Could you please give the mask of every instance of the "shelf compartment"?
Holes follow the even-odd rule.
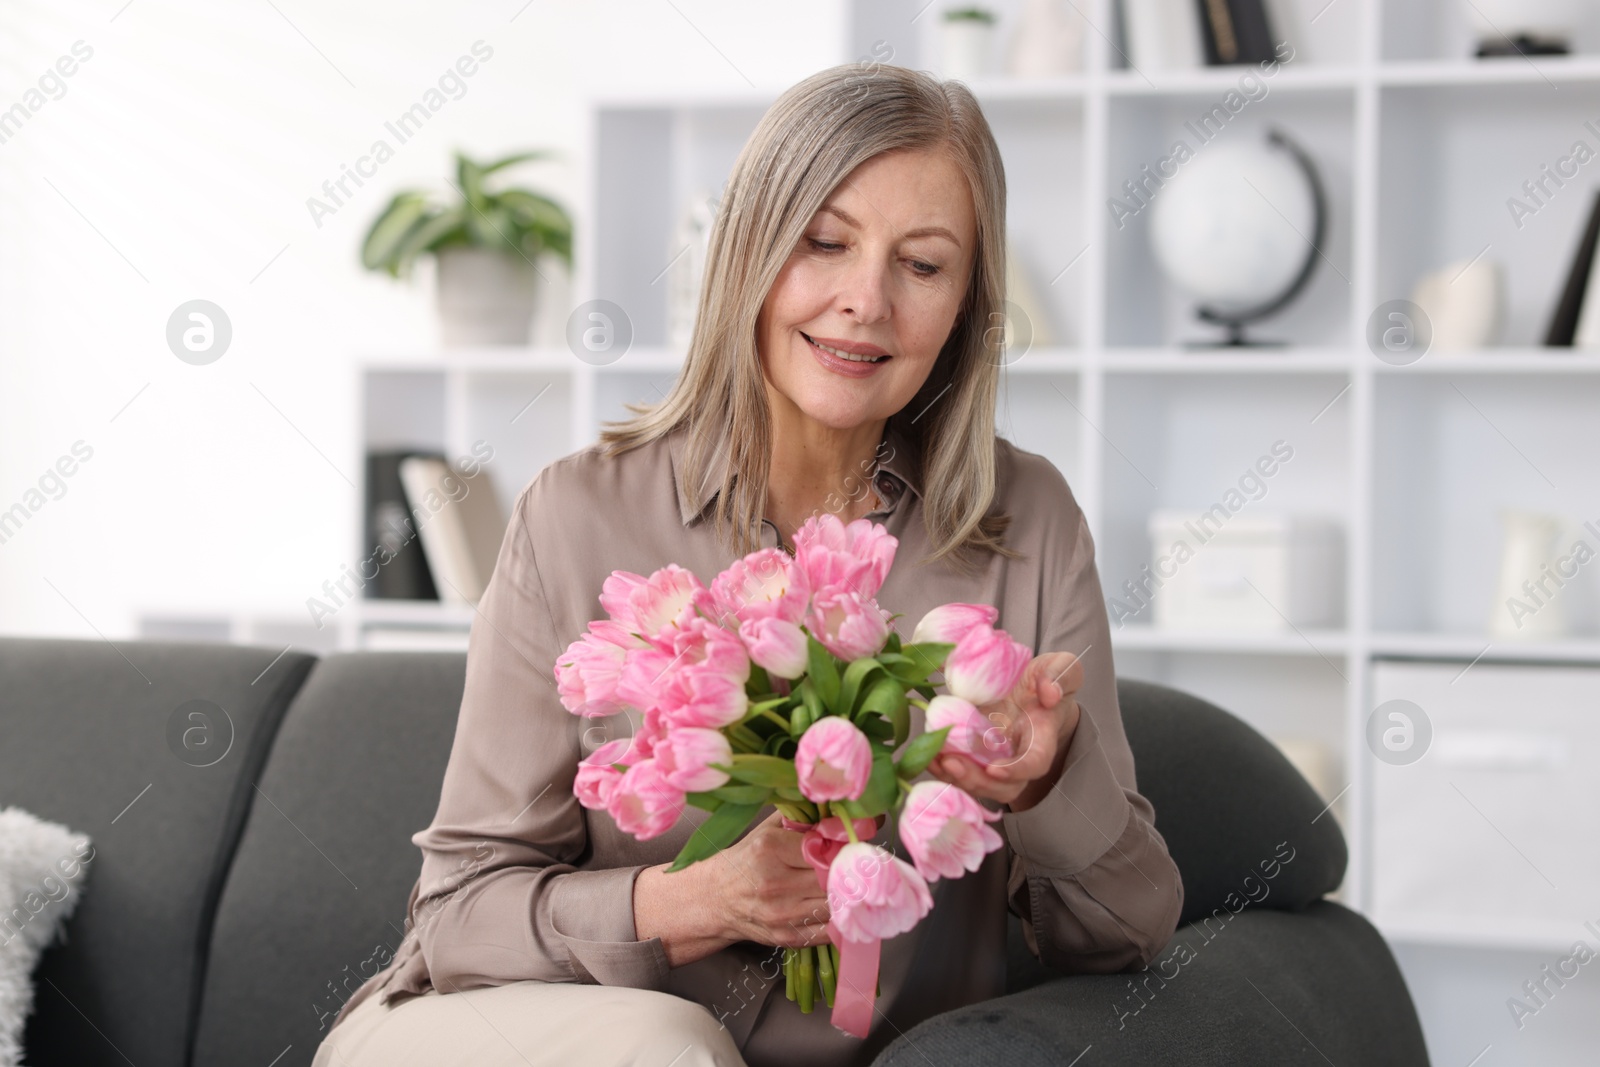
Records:
[[[1108,374],[1104,381],[1104,406],[1098,430],[1101,482],[1101,523],[1097,530],[1102,584],[1107,597],[1124,596],[1125,582],[1141,583],[1144,568],[1152,562],[1149,516],[1160,508],[1192,512],[1197,518],[1220,503],[1231,514],[1252,515],[1274,512],[1340,519],[1346,546],[1354,532],[1350,527],[1351,465],[1350,377],[1342,373],[1288,374]],[[1145,607],[1126,620],[1129,625],[1148,622],[1154,612]],[[1265,457],[1272,474],[1263,476],[1255,465]],[[1239,493],[1238,507],[1229,507],[1231,491]],[[1197,556],[1206,549],[1191,545]]]
[[[1543,167],[1557,167],[1579,140],[1600,157],[1600,81],[1571,84],[1559,89],[1539,80],[1524,84],[1478,84],[1454,87],[1390,87],[1380,91],[1375,303],[1410,298],[1421,276],[1475,260],[1499,265],[1504,287],[1500,345],[1525,348],[1542,343],[1593,203],[1593,188],[1600,175],[1600,162],[1572,163],[1573,175],[1548,178]],[[1544,190],[1531,197],[1524,185],[1543,181]]]
[[[1355,92],[1341,89],[1288,93],[1273,91],[1245,105],[1222,126],[1215,119],[1198,134],[1200,115],[1224,104],[1221,93],[1111,98],[1108,122],[1115,135],[1106,149],[1105,202],[1098,206],[1106,267],[1105,342],[1107,349],[1164,347],[1222,339],[1225,331],[1195,319],[1195,300],[1165,280],[1151,248],[1151,219],[1163,193],[1160,186],[1151,191],[1145,169],[1161,177],[1160,161],[1172,158],[1180,141],[1193,155],[1187,162],[1167,164],[1178,178],[1215,143],[1264,142],[1268,128],[1282,129],[1308,152],[1318,169],[1327,199],[1327,232],[1316,253],[1315,272],[1305,291],[1282,312],[1246,331],[1248,337],[1304,347],[1344,347],[1351,342],[1353,180]],[[1138,199],[1126,192],[1125,182],[1143,180],[1147,191]],[[1309,232],[1298,237],[1309,244]]]
[[[1600,379],[1592,375],[1549,375],[1469,380],[1437,375],[1376,377],[1375,382],[1371,603],[1374,629],[1383,632],[1476,633],[1488,628],[1494,611],[1502,544],[1499,510],[1506,507],[1566,517],[1578,538],[1582,522],[1600,519],[1593,506],[1600,497],[1600,475],[1591,462],[1595,413],[1600,407]],[[1596,634],[1600,565],[1590,562],[1557,593],[1574,637]],[[1600,549],[1600,541],[1588,534],[1591,549]]]

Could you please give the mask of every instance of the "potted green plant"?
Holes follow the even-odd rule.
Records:
[[[991,57],[994,51],[994,39],[996,15],[986,8],[972,6],[947,10],[943,13],[942,30],[942,75],[947,78],[967,80],[983,77],[991,73]]]
[[[412,189],[397,193],[373,223],[364,240],[361,255],[364,267],[396,277],[408,276],[418,256],[431,253],[437,261],[437,293],[443,344],[447,347],[528,343],[538,289],[540,257],[547,254],[570,270],[572,259],[572,222],[566,210],[555,201],[526,187],[490,191],[488,179],[514,165],[548,158],[549,152],[533,151],[514,154],[489,163],[479,163],[457,151],[454,196],[443,196]]]

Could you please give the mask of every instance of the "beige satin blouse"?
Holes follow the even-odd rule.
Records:
[[[1181,881],[1136,780],[1118,709],[1108,624],[1087,523],[1062,474],[1046,459],[996,438],[997,504],[1013,517],[1006,542],[1026,559],[989,558],[983,569],[964,576],[940,564],[916,566],[931,551],[924,529],[919,465],[905,439],[890,428],[874,483],[885,506],[867,515],[900,539],[896,558],[878,597],[907,641],[914,623],[936,605],[960,601],[997,605],[1000,627],[1036,652],[1071,651],[1083,659],[1082,714],[1057,789],[1032,809],[1003,815],[1005,847],[989,855],[978,873],[933,884],[934,909],[917,928],[883,944],[879,1012],[865,1041],[832,1029],[825,1005],[806,1016],[787,998],[775,950],[743,942],[689,965],[669,968],[660,939],[636,939],[632,905],[633,881],[644,867],[671,861],[706,813],[691,806],[674,830],[643,843],[619,831],[607,814],[582,809],[570,792],[577,762],[595,747],[594,722],[570,715],[559,702],[552,675],[554,660],[604,612],[597,600],[605,578],[615,569],[647,574],[674,561],[708,582],[734,558],[718,543],[707,508],[716,487],[693,491],[679,475],[684,430],[611,459],[597,443],[550,464],[521,491],[470,635],[464,696],[436,816],[412,841],[423,851],[421,874],[410,895],[406,936],[390,965],[366,981],[341,1010],[339,1020],[370,995],[388,1003],[435,988],[442,993],[525,980],[615,984],[666,991],[702,1003],[729,1029],[752,1067],[793,1064],[866,1064],[887,1043],[928,1016],[1004,993],[1006,908],[1017,911],[1044,961],[1065,972],[1112,972],[1148,962],[1170,940],[1182,905]],[[777,528],[763,519],[761,545],[778,546]],[[903,855],[891,823],[877,838]]]

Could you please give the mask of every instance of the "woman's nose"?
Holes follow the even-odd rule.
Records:
[[[844,279],[837,299],[840,312],[850,316],[863,323],[872,323],[888,318],[890,307],[887,273],[883,265],[865,257],[851,266]]]

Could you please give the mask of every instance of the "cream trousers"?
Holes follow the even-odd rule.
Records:
[[[619,986],[524,981],[445,994],[432,991],[384,1007],[375,994],[360,1004],[332,1031],[318,1048],[312,1067],[614,1067],[746,1067],[731,1036],[702,1005],[670,994]]]

